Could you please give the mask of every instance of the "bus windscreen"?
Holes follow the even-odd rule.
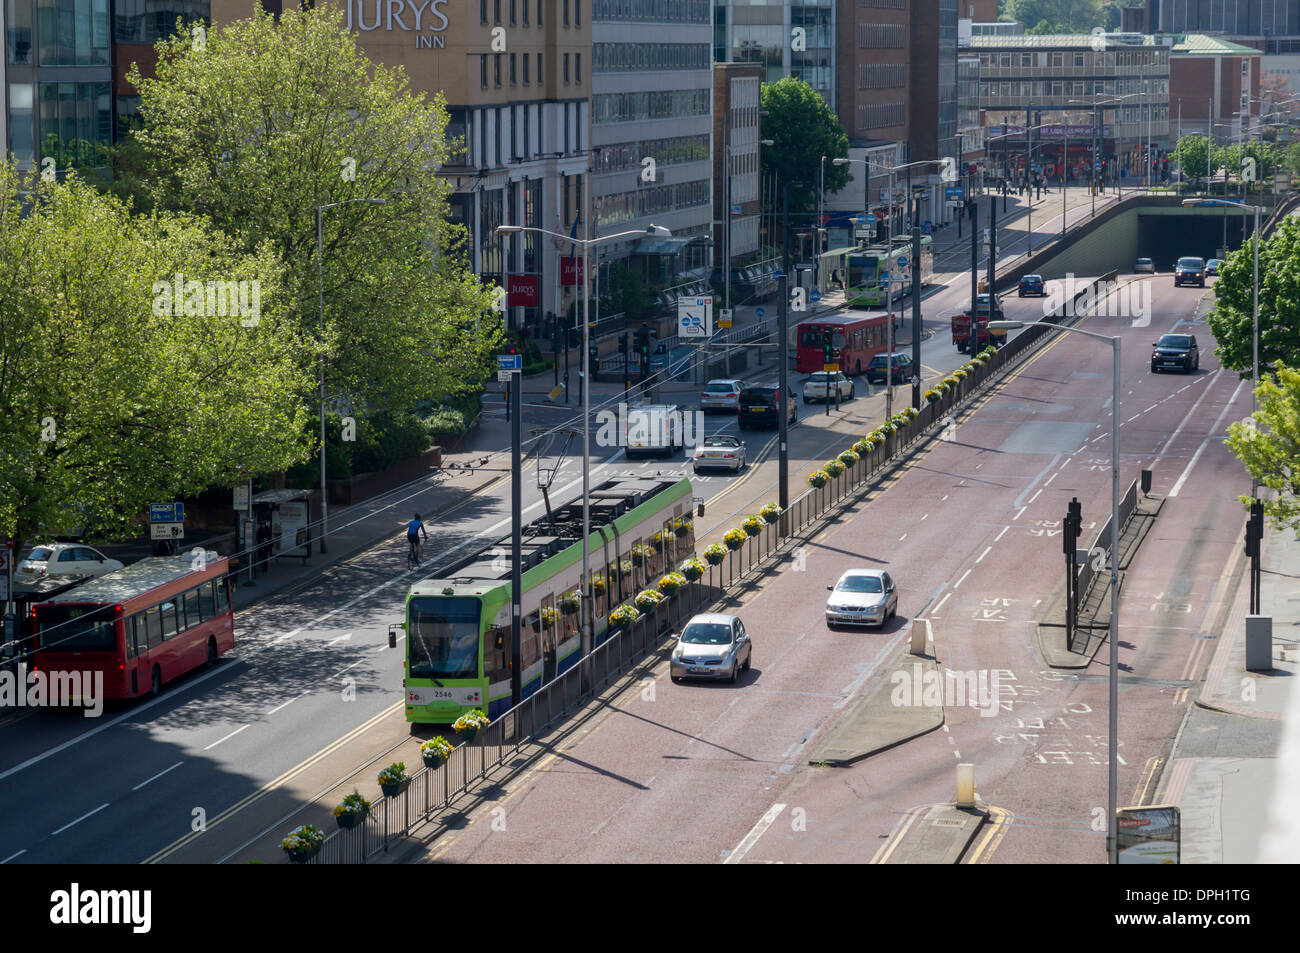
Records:
[[[848,257],[848,286],[858,288],[871,286],[876,284],[879,258],[874,255],[858,255]]]
[[[107,606],[69,605],[57,604],[38,608],[38,623],[41,649],[51,652],[113,651],[116,647],[113,607]]]

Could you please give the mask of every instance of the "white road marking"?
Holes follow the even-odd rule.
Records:
[[[991,551],[992,547],[990,544],[976,560],[976,564],[980,563],[987,555]]]
[[[923,521],[927,518],[928,518],[929,513],[925,514],[921,517],[921,521]]]
[[[1203,452],[1212,440],[1218,439],[1207,435],[1202,441],[1173,487],[1168,493],[1168,497],[1176,497],[1187,480]],[[1210,429],[1212,434],[1218,432],[1221,424],[1241,390],[1247,384],[1243,379],[1238,385],[1224,406],[1220,414]]]
[[[972,569],[968,569],[952,587],[954,589],[958,588],[963,581],[967,578],[972,571]]]
[[[51,832],[50,836],[55,836],[70,828],[81,821],[101,811],[109,806],[108,801],[95,809],[85,814],[73,821],[55,831]]]
[[[948,495],[944,495],[941,499],[941,503],[943,501],[945,501],[948,499]]]
[[[185,762],[179,761],[168,768],[132,788],[133,791],[138,790],[143,787],[173,770]]]
[[[250,727],[250,724],[246,724],[215,742],[207,746],[203,749],[204,751],[209,750],[232,737],[238,734],[249,727]]]
[[[1153,404],[1144,410],[1143,413],[1145,413],[1149,412],[1157,407],[1157,404]]]
[[[23,854],[27,852],[26,848],[19,851],[7,857],[0,861],[0,865],[5,864]]]
[[[781,803],[775,803],[760,819],[730,855],[724,860],[724,864],[738,863],[773,823],[785,808],[787,804]]]
[[[1005,533],[1011,528],[1007,524],[994,540],[995,543],[1000,540]]]
[[[1060,471],[1055,472],[1044,482],[1044,489],[1056,478]]]
[[[362,660],[358,660],[335,673],[329,678],[335,678],[339,676],[351,668],[361,663]]]
[[[952,593],[948,591],[943,597],[930,611],[931,614],[938,611],[942,606],[950,597]]]
[[[335,644],[337,642],[351,639],[352,633],[350,632],[342,636],[340,636],[327,642],[327,646]]]
[[[293,697],[267,712],[266,715],[269,716],[274,714],[291,704],[295,701],[310,694],[310,692],[305,692],[301,694]]]
[[[1043,488],[1038,489],[1040,490],[1035,491],[1034,495],[1029,499],[1028,504],[1031,504],[1036,501],[1036,500],[1041,493]]]
[[[901,542],[901,541],[905,540],[908,534],[904,533],[903,535],[899,537],[899,541]]]
[[[1018,519],[1025,511],[1028,507],[1021,507],[1013,517],[1013,521]]]

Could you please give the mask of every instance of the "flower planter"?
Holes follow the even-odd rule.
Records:
[[[351,829],[359,826],[364,819],[365,815],[357,813],[340,814],[336,817],[339,827],[343,829]]]
[[[410,779],[408,778],[398,782],[384,783],[380,785],[384,796],[391,798],[396,796],[405,790],[410,785]]]
[[[422,760],[425,766],[431,769],[435,769],[442,766],[447,759],[440,753],[436,752],[422,752]]]
[[[319,843],[310,847],[286,852],[291,862],[300,864],[305,863],[317,855],[320,850],[322,845]]]
[[[460,730],[459,734],[464,740],[467,745],[473,742],[478,733],[478,729],[467,729]]]

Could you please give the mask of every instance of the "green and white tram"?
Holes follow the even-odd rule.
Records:
[[[511,707],[510,672],[511,545],[508,537],[485,546],[448,568],[439,578],[422,580],[409,590],[404,609],[406,718],[411,723],[448,724],[475,707],[495,718]],[[594,645],[599,645],[608,634],[608,613],[694,553],[691,481],[626,476],[608,480],[591,490],[589,555]],[[582,504],[579,498],[525,525],[522,534],[521,661],[524,698],[577,662],[580,652],[579,599],[582,569]]]

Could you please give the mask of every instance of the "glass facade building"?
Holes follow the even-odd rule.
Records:
[[[714,4],[714,61],[756,63],[763,67],[762,83],[776,82],[789,74],[802,79],[819,92],[832,110],[836,110],[836,4],[830,0],[791,3],[780,0],[753,0],[749,2],[729,1]]]

